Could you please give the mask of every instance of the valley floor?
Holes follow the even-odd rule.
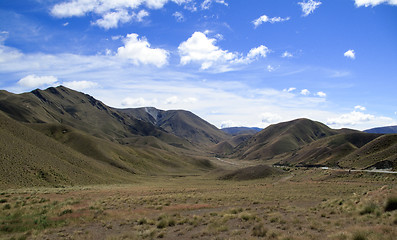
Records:
[[[228,181],[216,180],[213,174],[198,176],[178,176],[144,177],[138,178],[136,184],[61,188],[46,188],[5,190],[0,193],[0,238],[5,239],[186,239],[296,239],[395,239],[397,230],[397,174],[391,174],[356,172],[332,171],[317,169],[287,169],[288,173],[280,176],[248,181]]]

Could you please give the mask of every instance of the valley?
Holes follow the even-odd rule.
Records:
[[[0,238],[9,239],[255,239],[392,239],[396,236],[397,212],[397,134],[368,133],[350,129],[332,129],[322,123],[303,118],[271,125],[265,129],[245,128],[219,129],[193,113],[182,110],[161,110],[153,108],[118,109],[110,107],[89,95],[61,86],[20,94],[0,91],[0,229]]]

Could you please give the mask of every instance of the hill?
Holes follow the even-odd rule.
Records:
[[[278,155],[296,150],[305,145],[325,137],[334,135],[338,133],[336,130],[332,130],[324,124],[306,119],[298,119],[292,121],[271,125],[253,136],[246,141],[237,146],[234,153],[234,156],[244,159],[263,159],[261,160],[271,159]]]
[[[132,117],[152,124],[170,133],[187,140],[192,143],[207,146],[211,146],[219,143],[229,138],[230,138],[227,134],[217,128],[194,114],[190,112],[182,110],[175,110],[165,111],[147,107],[148,108],[126,109],[118,109],[118,111]]]
[[[323,138],[313,142],[299,149],[283,159],[283,160],[278,163],[282,165],[305,166],[317,166],[340,167],[341,160],[348,155],[353,153],[362,147],[380,136],[379,134],[371,134],[359,132],[358,131],[353,133],[343,133]],[[351,165],[347,167],[353,167]]]
[[[397,126],[389,126],[387,127],[381,127],[369,129],[364,131],[365,132],[370,133],[387,134],[397,134]]]

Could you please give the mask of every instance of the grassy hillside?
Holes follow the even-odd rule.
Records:
[[[238,146],[235,151],[235,156],[244,159],[261,159],[263,160],[270,159],[277,155],[290,152],[296,150],[301,147],[317,140],[329,136],[334,135],[338,132],[331,129],[324,124],[306,119],[298,119],[291,121],[272,125],[266,128]]]
[[[390,134],[381,136],[370,142],[366,144],[356,151],[343,158],[339,161],[339,165],[346,168],[361,168],[361,169],[374,167],[381,168],[392,168],[397,171],[397,134]]]
[[[304,146],[281,161],[279,163],[283,165],[313,166],[317,165],[321,166],[338,167],[341,159],[349,154],[354,152],[368,143],[380,136],[381,135],[375,134],[370,134],[359,132],[354,132],[356,133],[339,134],[320,139],[305,146]]]
[[[103,161],[97,161],[93,159],[75,151],[64,145],[6,116],[0,111],[0,172],[0,188],[42,186],[83,185],[91,184],[132,182],[133,178],[133,174]]]

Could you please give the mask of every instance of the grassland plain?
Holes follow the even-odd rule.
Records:
[[[396,239],[397,233],[397,174],[368,173],[313,169],[299,169],[291,168],[284,174],[261,179],[243,181],[219,180],[214,177],[218,173],[210,173],[199,176],[171,176],[137,177],[137,183],[125,185],[104,185],[62,188],[47,188],[11,189],[0,191],[0,238],[5,239],[258,239],[354,239]]]

